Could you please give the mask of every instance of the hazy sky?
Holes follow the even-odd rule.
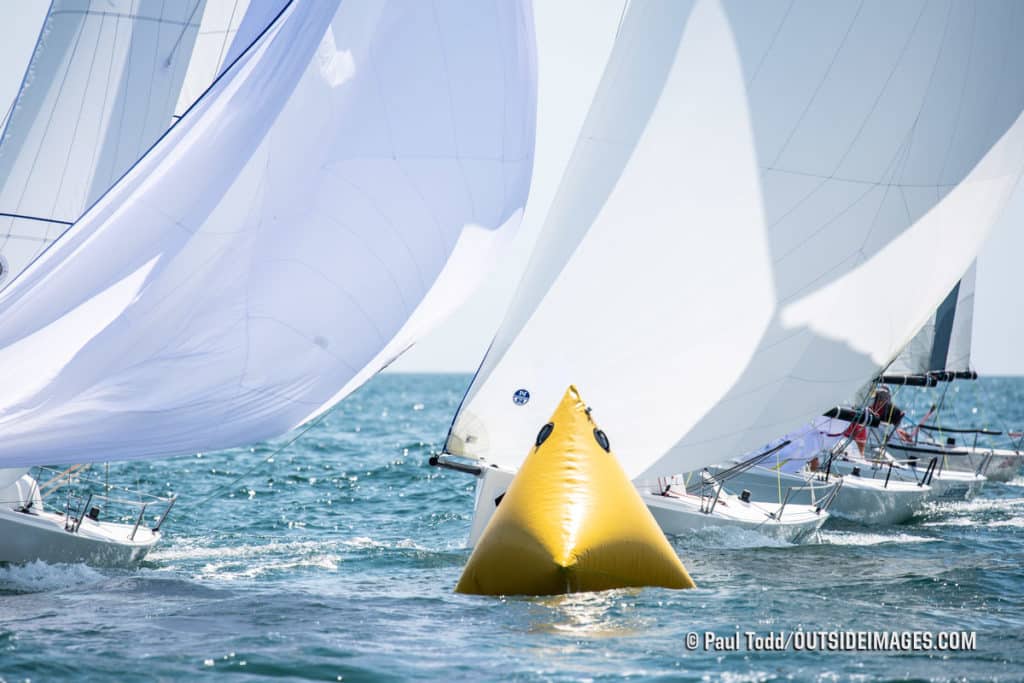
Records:
[[[538,46],[539,92],[537,144],[532,188],[522,228],[513,248],[486,284],[470,298],[463,308],[392,366],[390,371],[441,371],[472,372],[477,367],[500,320],[550,204],[610,50],[622,11],[622,0],[547,0],[534,3]],[[1024,190],[1018,192],[979,258],[975,296],[973,366],[983,374],[1024,374],[1024,354],[1019,353],[1024,337],[1024,286],[1019,279],[1024,246]],[[18,3],[12,17],[9,5],[0,28],[0,104],[5,115],[21,81],[22,67],[8,68],[33,45],[49,0],[33,0]]]

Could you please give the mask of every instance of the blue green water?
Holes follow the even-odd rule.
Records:
[[[0,680],[97,680],[581,680],[620,679],[761,681],[928,680],[1024,680],[1024,479],[990,486],[977,501],[930,509],[910,524],[879,529],[829,523],[817,542],[791,547],[754,535],[706,534],[673,538],[673,543],[700,587],[695,591],[627,590],[564,597],[499,599],[456,595],[452,591],[465,560],[474,481],[468,476],[431,468],[426,460],[441,442],[470,377],[382,375],[348,399],[308,434],[222,496],[200,506],[198,500],[274,452],[275,444],[174,459],[112,465],[111,479],[180,495],[160,545],[140,569],[114,570],[69,566],[0,567]],[[748,652],[710,652],[685,648],[686,633],[786,632],[795,630],[974,631],[976,650],[952,652]],[[979,425],[1024,427],[1024,380],[994,378],[957,384],[947,397],[945,417]],[[896,399],[920,416],[936,394],[905,389]]]

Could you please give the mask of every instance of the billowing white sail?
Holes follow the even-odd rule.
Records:
[[[885,372],[908,375],[942,371],[965,372],[970,370],[976,262],[972,264],[968,271],[952,289],[923,327],[911,340]]]
[[[516,468],[567,384],[574,383],[587,398],[630,476],[642,478],[687,471],[753,450],[850,396],[905,345],[966,270],[1024,168],[1024,81],[1018,76],[1024,64],[1024,10],[1017,3],[881,2],[801,3],[630,2],[597,95],[519,291],[457,415],[446,450]]]
[[[6,285],[63,232],[83,211],[114,183],[169,126],[195,40],[203,0],[164,2],[160,0],[54,0],[0,143],[0,288]]]
[[[295,2],[121,181],[0,295],[0,369],[8,379],[0,393],[0,463],[5,465],[163,456],[249,443],[281,433],[326,409],[408,347],[427,327],[465,296],[518,225],[528,188],[533,152],[535,73],[532,16],[522,3]]]

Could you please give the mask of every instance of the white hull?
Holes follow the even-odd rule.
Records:
[[[903,481],[890,481],[888,485],[879,480],[845,476],[843,480],[843,487],[829,510],[835,517],[868,525],[890,525],[906,523],[920,511],[926,501],[933,495],[931,487]]]
[[[941,471],[950,471],[982,474],[989,480],[1006,482],[1017,476],[1024,461],[1024,456],[1013,450],[960,445],[951,448],[949,454],[941,454],[942,445],[934,445],[940,459]],[[894,458],[904,460],[915,457],[922,462],[927,462],[930,456],[923,456],[912,448],[907,448],[900,444],[888,444],[887,449]]]
[[[693,505],[641,490],[641,496],[665,534],[676,534],[713,526],[742,528],[791,542],[797,542],[816,532],[828,518],[828,512],[816,512],[809,506],[790,504],[785,509],[782,523],[767,516],[778,507],[744,503],[734,496],[724,495],[727,505],[717,504],[711,514],[699,512],[699,503]],[[471,548],[475,545],[497,507],[497,502],[507,489],[514,476],[514,472],[487,465],[478,478],[473,518],[468,543]]]
[[[477,480],[474,511],[468,542],[470,548],[475,546],[498,505],[498,501],[511,483],[515,473],[492,466],[485,468]]]
[[[907,522],[918,512],[931,494],[931,488],[902,481],[892,481],[886,486],[883,481],[847,476],[842,478],[842,487],[828,508],[828,512],[835,517],[867,525],[893,525]],[[806,505],[813,505],[829,491],[831,486],[820,479],[822,474],[807,473],[803,476],[790,473],[781,473],[761,467],[754,467],[730,481],[733,491],[744,489],[751,491],[753,499],[776,504],[789,489],[794,488],[789,501]],[[813,490],[796,491],[794,487],[813,487]],[[834,483],[839,477],[834,473],[830,479]]]
[[[81,520],[67,517],[65,513],[46,510],[40,494],[40,487],[32,476],[24,474],[0,491],[0,550],[0,564],[10,563],[19,564],[40,561],[48,563],[83,563],[101,566],[126,566],[141,561],[160,538],[160,533],[142,524],[142,511],[137,518],[137,523],[128,524],[98,520],[103,504],[95,506],[97,519],[84,514]],[[105,499],[102,494],[88,500],[98,502]]]
[[[983,488],[985,477],[965,472],[945,471],[934,475],[930,482],[933,493],[931,499],[943,501],[972,500]]]
[[[703,505],[699,496],[670,497],[643,490],[641,496],[661,528],[667,534],[677,534],[717,527],[739,528],[793,543],[800,542],[817,532],[829,516],[826,511],[817,512],[812,507],[794,504],[787,505],[780,521],[768,516],[779,507],[755,502],[745,502],[734,496],[722,497],[710,513],[704,512],[708,502],[706,497]]]
[[[65,530],[65,516],[50,512],[23,513],[6,506],[0,506],[0,563],[26,563],[36,561],[51,563],[83,563],[102,566],[125,566],[141,561],[160,538],[160,534],[140,525],[133,540],[129,538],[134,525],[106,522],[98,523],[86,517],[76,532]]]
[[[1000,449],[991,449],[989,462],[983,473],[987,479],[1000,482],[1007,482],[1017,477],[1020,473],[1024,464],[1024,455],[1014,450]]]
[[[844,475],[853,474],[854,469],[858,470],[860,478],[892,483],[893,480],[916,485],[925,479],[927,469],[926,462],[914,467],[909,467],[897,464],[891,467],[887,462],[854,458],[852,459],[838,459],[833,462],[832,471]],[[966,472],[947,471],[934,471],[928,485],[931,491],[926,500],[939,501],[951,501],[970,500],[981,491],[986,480],[984,476]]]

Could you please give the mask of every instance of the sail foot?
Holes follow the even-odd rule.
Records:
[[[536,444],[517,473],[478,542],[455,589],[459,593],[490,595],[546,595],[605,590],[614,588],[652,586],[678,589],[696,586],[612,452],[606,435],[597,427],[575,387],[570,386],[548,423],[537,434]]]

